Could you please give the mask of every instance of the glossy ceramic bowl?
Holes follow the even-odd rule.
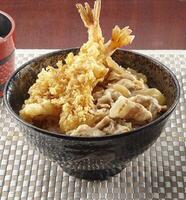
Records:
[[[168,109],[166,112],[157,119],[150,123],[126,134],[120,134],[111,136],[97,137],[74,137],[47,131],[34,126],[20,119],[18,114],[24,101],[28,96],[27,92],[30,86],[35,82],[37,75],[43,67],[50,65],[56,66],[55,65],[59,59],[64,59],[68,53],[72,51],[76,54],[80,49],[69,49],[51,53],[50,53],[34,59],[24,64],[15,72],[7,83],[4,92],[4,101],[7,108],[10,113],[17,121],[22,129],[22,131],[29,142],[47,157],[56,162],[62,167],[64,171],[71,175],[81,178],[93,180],[98,179],[105,179],[118,173],[125,167],[127,163],[150,147],[156,140],[159,136],[165,124],[172,112],[175,108],[179,98],[180,93],[178,81],[173,73],[169,69],[159,62],[149,57],[132,52],[122,50],[118,50],[114,53],[113,57],[115,61],[124,67],[130,67],[145,74],[148,78],[150,86],[155,86],[164,93],[167,99]]]

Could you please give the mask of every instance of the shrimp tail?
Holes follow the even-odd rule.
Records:
[[[94,8],[92,10],[90,7],[88,3],[86,2],[84,6],[81,4],[76,4],[76,6],[80,14],[82,20],[85,26],[88,28],[92,25],[96,26],[97,25],[99,24],[99,20],[101,7],[101,0],[96,0],[94,4]]]
[[[131,35],[132,32],[131,28],[130,30],[128,26],[127,26],[122,29],[120,29],[120,27],[116,25],[113,29],[112,32],[112,36],[111,40],[108,41],[105,45],[105,51],[106,55],[110,56],[116,49],[122,47],[122,46],[126,46],[132,43],[133,40],[135,36],[133,35]]]

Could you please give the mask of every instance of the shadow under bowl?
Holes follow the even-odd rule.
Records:
[[[41,70],[49,65],[56,66],[57,60],[63,60],[69,52],[78,53],[79,49],[77,47],[72,49],[67,49],[43,55],[24,64],[14,73],[5,86],[4,95],[4,101],[7,108],[11,115],[16,119],[20,126],[26,139],[43,154],[53,161],[57,162],[63,169],[67,173],[76,177],[91,180],[104,180],[120,172],[126,165],[130,161],[135,157],[142,153],[146,150],[157,140],[169,117],[177,105],[180,94],[180,90],[178,82],[173,72],[161,63],[149,57],[133,52],[121,50],[117,50],[113,55],[113,59],[120,65],[125,68],[129,67],[138,71],[146,75],[148,79],[148,84],[152,87],[156,87],[166,95],[168,110],[158,118],[152,122],[126,134],[121,134],[109,136],[97,137],[74,137],[47,131],[32,125],[20,119],[19,112],[24,102],[24,100],[28,98],[27,92],[31,85],[36,81],[37,75]]]

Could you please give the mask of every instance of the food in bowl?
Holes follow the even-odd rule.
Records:
[[[84,8],[81,4],[77,4],[77,7],[85,26],[88,28],[88,42],[83,45],[76,56],[72,52],[68,54],[64,62],[60,59],[55,66],[49,66],[40,72],[36,81],[30,88],[28,92],[30,96],[24,103],[20,111],[20,115],[22,119],[39,127],[73,136],[102,136],[128,132],[155,119],[163,112],[167,109],[165,96],[156,88],[149,88],[147,78],[145,75],[129,68],[125,69],[121,67],[113,60],[111,56],[117,48],[130,44],[134,38],[129,27],[121,29],[117,26],[112,30],[112,39],[105,43],[99,23],[99,19],[101,6],[101,1],[97,0],[92,10],[87,2]]]

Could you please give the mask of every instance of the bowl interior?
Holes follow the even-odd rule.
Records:
[[[6,37],[11,30],[12,26],[11,22],[6,16],[1,13],[0,14],[0,37]]]
[[[148,83],[151,87],[155,87],[162,91],[166,97],[167,101],[168,108],[175,104],[179,95],[179,87],[176,79],[174,75],[164,66],[160,63],[148,57],[142,55],[127,51],[122,50],[118,50],[113,54],[113,58],[117,63],[123,67],[129,67],[134,69],[146,75],[148,79]],[[76,54],[80,50],[76,49],[66,49],[68,50],[63,50],[44,55],[38,58],[32,60],[25,64],[16,71],[8,83],[6,89],[6,98],[12,110],[18,115],[24,101],[28,96],[27,92],[30,86],[36,81],[37,75],[41,70],[49,65],[56,66],[57,60],[64,60],[67,54],[72,51]]]

